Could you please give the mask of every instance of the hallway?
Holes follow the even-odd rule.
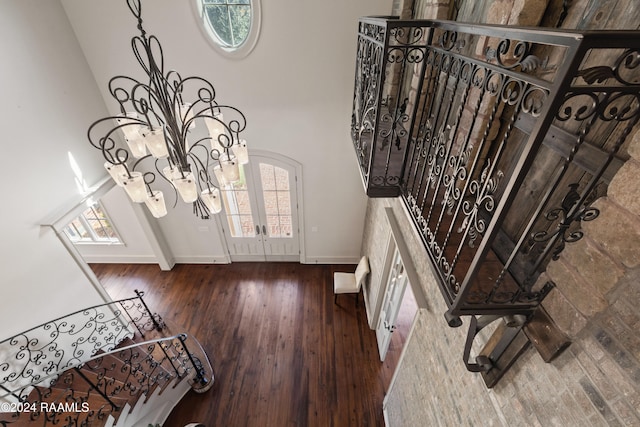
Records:
[[[294,263],[236,263],[228,265],[179,265],[169,272],[160,271],[156,265],[132,265],[102,264],[91,266],[113,299],[133,295],[134,288],[145,292],[145,299],[151,310],[160,314],[170,326],[174,325],[198,338],[210,356],[216,377],[213,389],[202,395],[189,392],[164,425],[178,427],[190,422],[201,422],[208,426],[383,426],[382,404],[399,352],[391,352],[383,365],[379,360],[374,331],[368,328],[363,303],[356,309],[352,296],[339,296],[337,307],[333,302],[332,279],[334,271],[349,271],[351,267],[342,265],[305,265]]]

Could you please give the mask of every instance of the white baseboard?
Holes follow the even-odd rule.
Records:
[[[154,264],[158,262],[154,256],[107,256],[102,255],[98,256],[82,256],[87,263],[98,263],[139,264]],[[179,256],[174,258],[175,264],[228,264],[229,260],[224,256],[189,256],[181,257]],[[357,264],[361,257],[339,257],[319,256],[317,257],[307,257],[301,264]]]
[[[339,257],[319,256],[313,257],[315,256],[306,256],[306,260],[302,263],[309,264],[357,264],[360,260],[360,256],[354,257]]]
[[[176,264],[228,264],[229,260],[224,256],[192,256],[190,257],[175,257],[174,260]]]

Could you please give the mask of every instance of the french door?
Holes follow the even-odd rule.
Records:
[[[396,328],[395,324],[408,282],[407,275],[399,252],[396,248],[387,280],[385,288],[385,292],[378,323],[376,330],[377,343],[379,348],[380,360],[384,362],[391,340],[392,334]]]
[[[251,154],[249,163],[241,167],[241,180],[221,188],[221,192],[225,215],[220,216],[225,238],[231,261],[300,261],[300,236],[298,222],[297,166],[283,159],[257,154]]]

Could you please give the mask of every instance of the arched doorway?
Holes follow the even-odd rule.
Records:
[[[301,203],[302,173],[301,164],[285,156],[258,150],[251,150],[249,163],[244,166],[240,181],[221,188],[225,214],[217,217],[223,230],[226,245],[231,261],[300,261],[303,247],[301,230],[302,207]]]

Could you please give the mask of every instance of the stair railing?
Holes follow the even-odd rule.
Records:
[[[156,314],[151,313],[142,298],[144,294],[136,290],[136,296],[86,308],[44,323],[0,342],[0,389],[13,389],[35,383],[40,383],[42,379],[52,373],[60,372],[85,361],[99,351],[109,351],[126,338],[132,338],[137,333],[143,338],[147,332],[154,330],[160,331],[163,327],[163,320]]]
[[[13,396],[13,400],[0,401],[0,413],[0,425],[6,425],[26,419],[44,426],[55,425],[61,421],[73,426],[90,425],[98,421],[106,421],[108,414],[117,417],[128,403],[130,409],[141,399],[148,399],[152,393],[162,393],[167,387],[174,387],[181,381],[187,380],[194,391],[203,392],[210,388],[213,378],[213,371],[206,354],[196,339],[185,334],[171,336],[128,345],[93,355],[82,362],[75,362],[65,365],[63,370],[47,374],[28,386],[12,389],[1,387],[6,393],[3,397]]]

